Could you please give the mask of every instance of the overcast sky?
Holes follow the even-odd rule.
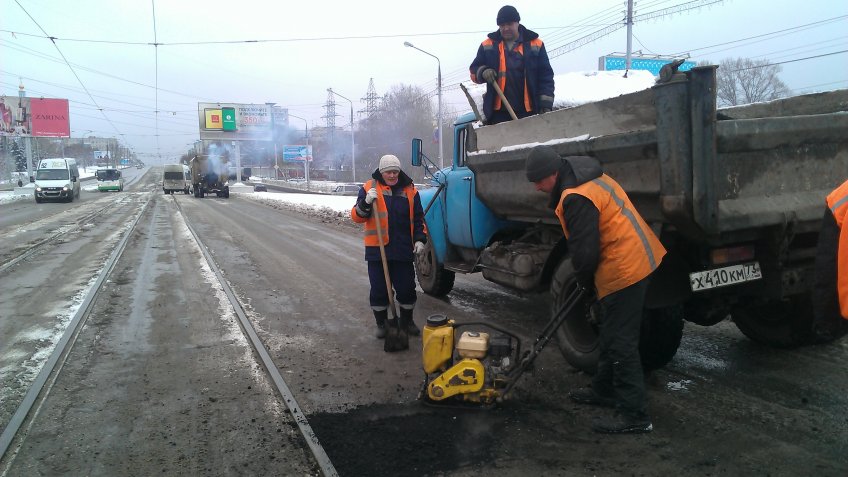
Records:
[[[0,93],[15,97],[22,81],[29,97],[69,98],[72,136],[92,135],[121,137],[145,160],[172,159],[185,152],[197,137],[197,102],[276,103],[308,121],[309,129],[326,125],[327,87],[352,100],[356,121],[372,79],[378,97],[397,84],[415,84],[427,91],[436,91],[437,61],[403,44],[407,41],[440,58],[445,92],[445,110],[463,111],[469,109],[455,85],[468,79],[467,68],[485,34],[496,29],[495,18],[501,3],[441,1],[409,3],[393,1],[341,2],[337,1],[103,0],[0,0]],[[690,55],[693,61],[718,61],[728,57],[746,57],[782,63],[781,78],[795,94],[848,87],[848,0],[724,0],[694,10],[637,22],[633,28],[633,50],[652,55]],[[555,74],[597,70],[599,56],[627,50],[626,27],[553,58],[555,49],[621,22],[627,5],[625,0],[513,1],[521,16],[521,23],[540,34],[550,54]],[[695,2],[685,0],[648,0],[636,2],[636,16]],[[349,129],[350,103],[337,96],[336,125]],[[291,126],[302,130],[305,121],[291,117]],[[57,39],[54,46],[44,33]]]

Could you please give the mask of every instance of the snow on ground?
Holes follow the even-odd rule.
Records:
[[[555,106],[565,105],[574,106],[617,96],[646,89],[654,85],[656,77],[648,71],[638,70],[631,70],[625,79],[623,70],[616,71],[596,71],[572,72],[555,75]],[[463,83],[477,104],[478,110],[482,111],[482,97],[486,89],[485,84],[474,84],[470,80]]]

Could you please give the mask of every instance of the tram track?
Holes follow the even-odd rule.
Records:
[[[41,239],[21,250],[14,256],[4,261],[0,266],[0,274],[24,260],[41,251],[48,245],[69,234],[79,231],[88,223],[92,220],[102,215],[117,205],[115,201],[109,201],[106,205],[88,213],[74,220],[72,225],[65,224],[45,238]]]
[[[27,422],[32,423],[37,416],[39,406],[46,398],[56,378],[61,371],[64,362],[86,320],[89,315],[89,308],[96,298],[115,265],[125,250],[130,237],[152,199],[150,195],[134,219],[131,226],[123,236],[112,252],[94,283],[89,289],[62,336],[38,374],[0,436],[0,460],[7,460],[7,453],[11,447],[22,426]],[[111,204],[92,213],[77,222],[82,224],[111,207]],[[40,244],[29,249],[36,250],[44,244]],[[55,240],[55,236],[47,241]],[[9,458],[7,466],[11,463]],[[56,235],[62,235],[66,231]]]
[[[0,470],[0,476],[8,475],[33,426],[37,426],[40,412],[65,366],[67,360],[90,315],[99,296],[109,294],[107,284],[115,278],[112,274],[134,235],[142,233],[139,222],[155,199],[155,195],[151,194],[137,213],[108,258],[49,357],[32,383],[0,436],[0,461],[4,465]],[[302,438],[324,476],[334,476],[338,474],[292,392],[271,358],[241,304],[203,241],[179,206],[179,200],[173,200],[180,217],[216,279],[238,319],[239,328],[254,351],[254,356],[267,374],[269,385],[275,389],[278,398],[289,412]],[[110,204],[75,220],[73,229],[63,230],[28,248],[25,252],[14,259],[16,264],[43,249],[48,243],[60,240],[61,236],[84,227],[86,223],[109,210]],[[4,266],[9,269],[14,263],[7,262]]]
[[[238,317],[241,328],[260,360],[287,408],[293,417],[312,454],[315,458],[323,474],[328,477],[338,476],[337,472],[302,410],[290,388],[280,373],[257,333],[240,302],[228,284],[221,271],[208,249],[204,244],[199,235],[179,206],[179,202],[175,201],[187,227],[202,253],[208,265],[215,275],[226,295],[230,304]]]

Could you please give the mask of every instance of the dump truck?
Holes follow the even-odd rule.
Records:
[[[199,198],[203,198],[206,194],[215,193],[217,197],[229,198],[229,175],[227,162],[218,156],[204,154],[194,156],[190,161],[189,165],[191,172],[191,178],[194,197]]]
[[[671,360],[679,347],[685,321],[708,327],[730,318],[742,333],[754,341],[777,347],[793,347],[813,342],[811,297],[817,236],[825,208],[825,196],[848,176],[848,89],[805,95],[768,102],[717,109],[715,66],[698,67],[684,73],[671,64],[662,71],[655,85],[646,90],[485,127],[472,112],[457,119],[453,131],[453,161],[450,167],[431,172],[433,188],[421,191],[429,239],[425,253],[416,258],[416,274],[423,292],[441,297],[453,290],[455,274],[481,272],[484,279],[523,292],[550,292],[553,314],[576,283],[567,242],[545,194],[536,190],[524,174],[525,160],[535,144],[550,144],[561,156],[588,155],[599,159],[606,174],[617,180],[669,252],[651,278],[646,299],[640,350],[645,368],[658,368]],[[574,310],[556,334],[562,354],[573,367],[592,372],[599,356],[596,307],[588,303]],[[412,165],[428,167],[420,139],[412,139]]]

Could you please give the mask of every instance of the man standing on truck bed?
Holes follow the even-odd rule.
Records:
[[[515,7],[507,5],[500,9],[497,15],[498,30],[489,34],[479,47],[475,58],[470,66],[470,76],[472,81],[479,84],[487,81],[487,89],[484,96],[483,109],[487,124],[494,124],[510,120],[511,116],[495,89],[495,81],[516,114],[517,118],[521,118],[550,111],[554,101],[554,74],[544,44],[537,33],[527,29],[519,23],[520,17]]]
[[[848,181],[845,181],[826,197],[826,208],[823,219],[817,247],[815,285],[813,292],[814,332],[817,341],[825,343],[844,335],[848,326],[848,223]]]
[[[593,424],[593,431],[605,433],[642,433],[652,431],[652,422],[646,411],[644,380],[638,346],[645,295],[649,276],[659,265],[666,251],[657,238],[636,210],[621,186],[603,172],[597,159],[586,156],[573,156],[562,159],[551,146],[537,146],[531,152],[525,165],[527,179],[535,184],[536,189],[550,194],[550,207],[554,208],[566,238],[578,285],[596,292],[602,311],[599,334],[600,356],[591,387],[573,390],[568,396],[575,402],[617,408],[617,413],[609,418],[597,419]]]
[[[380,221],[390,280],[395,290],[400,310],[399,325],[407,327],[409,334],[416,336],[421,333],[413,321],[413,312],[417,299],[415,287],[414,254],[423,253],[427,239],[424,228],[423,211],[420,196],[410,177],[401,170],[399,159],[393,155],[384,155],[380,160],[378,169],[373,172],[372,179],[366,182],[359,191],[357,202],[351,210],[351,218],[355,223],[365,223],[365,258],[367,262],[370,285],[369,301],[377,324],[376,338],[385,338],[389,301],[387,286],[383,270],[375,221],[369,219],[373,216]]]

